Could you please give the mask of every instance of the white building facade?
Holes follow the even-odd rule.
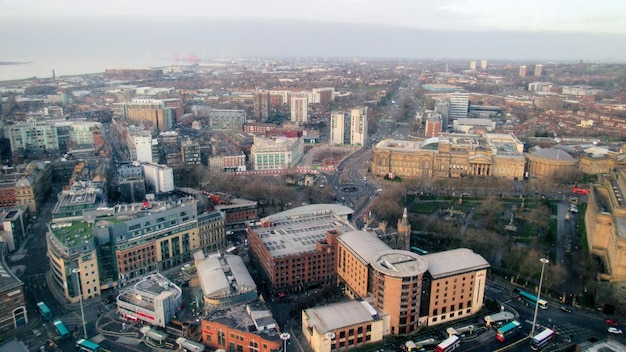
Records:
[[[285,170],[294,167],[302,158],[304,154],[304,144],[302,138],[266,138],[258,136],[254,138],[254,143],[251,149],[251,158],[254,170],[259,171],[268,171]]]
[[[155,193],[161,193],[170,192],[174,190],[174,184],[173,169],[165,165],[153,163],[143,163],[142,165],[144,173],[144,177],[146,181],[148,187],[147,188]]]

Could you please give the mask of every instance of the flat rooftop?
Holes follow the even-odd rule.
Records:
[[[226,325],[230,328],[236,329],[240,331],[253,333],[258,335],[269,341],[280,341],[280,333],[277,328],[279,328],[270,311],[262,302],[258,301],[247,305],[243,304],[228,308],[213,311],[207,315],[206,320]],[[264,330],[258,330],[256,324],[266,327]],[[248,310],[251,312],[249,315]]]
[[[53,236],[57,238],[62,243],[68,247],[71,247],[85,242],[86,241],[91,241],[93,237],[92,227],[86,222],[81,220],[69,221],[53,223],[50,224],[50,230]]]
[[[466,248],[460,248],[437,253],[429,254],[422,256],[428,263],[428,271],[434,279],[485,269],[490,267],[489,263],[481,256]]]
[[[355,230],[353,226],[345,219],[329,210],[317,212],[287,215],[281,213],[265,218],[265,222],[270,221],[274,225],[267,227],[262,227],[258,225],[253,226],[252,230],[257,233],[262,242],[273,257],[278,257],[316,251],[317,242],[326,239],[326,233],[331,230],[336,230],[342,233],[350,232]]]
[[[323,334],[327,332],[346,327],[374,321],[374,316],[377,312],[367,302],[354,300],[352,301],[306,309],[305,312],[309,320],[309,326],[315,327],[319,333]]]

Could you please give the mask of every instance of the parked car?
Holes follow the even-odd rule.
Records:
[[[622,330],[614,327],[609,327],[607,330],[608,332],[612,334],[621,335],[623,333]]]

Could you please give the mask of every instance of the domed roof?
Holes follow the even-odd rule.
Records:
[[[570,155],[565,151],[555,148],[547,148],[543,149],[540,149],[530,154],[539,158],[555,160],[569,161],[576,160]]]

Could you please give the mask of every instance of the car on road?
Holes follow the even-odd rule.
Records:
[[[606,319],[605,322],[607,325],[615,327],[618,326],[618,323],[615,321],[611,319]]]
[[[573,310],[570,308],[566,306],[562,306],[561,305],[560,310],[568,313],[573,313]]]
[[[608,332],[612,334],[621,335],[623,333],[622,330],[614,327],[609,327],[607,330]]]

